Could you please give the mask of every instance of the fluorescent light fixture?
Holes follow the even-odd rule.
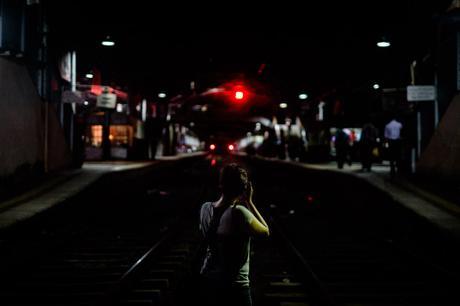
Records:
[[[87,77],[85,78],[91,79],[95,76],[91,73],[87,73],[85,76]]]
[[[103,46],[107,46],[110,47],[115,45],[115,42],[108,36],[107,35],[106,39],[101,42],[101,43]]]
[[[288,104],[286,103],[280,103],[279,106],[281,109],[286,109],[288,106]]]
[[[104,46],[113,46],[116,44],[112,41],[103,41],[102,44]]]
[[[304,100],[306,100],[308,97],[308,95],[304,93],[300,94],[299,95],[299,99]]]
[[[162,92],[158,94],[158,97],[161,98],[165,98],[166,97],[166,93]]]
[[[381,48],[386,48],[391,46],[391,43],[387,41],[379,41],[378,43],[377,41],[377,46]]]

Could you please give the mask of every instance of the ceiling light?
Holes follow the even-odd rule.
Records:
[[[105,40],[104,38],[104,40],[100,43],[104,46],[106,46],[110,47],[115,45],[115,43],[108,35]]]
[[[308,97],[308,95],[304,93],[300,94],[299,95],[299,99],[304,100],[306,100]]]
[[[385,40],[380,40],[382,41],[377,42],[377,46],[381,48],[386,48],[391,46],[391,43],[389,41]]]

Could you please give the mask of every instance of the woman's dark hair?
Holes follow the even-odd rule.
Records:
[[[233,163],[227,165],[222,168],[220,175],[220,183],[222,190],[224,196],[230,198],[235,198],[239,196],[245,192],[248,188],[249,184],[248,174],[246,170],[237,164]]]

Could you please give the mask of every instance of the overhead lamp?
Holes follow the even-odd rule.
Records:
[[[159,98],[165,98],[166,97],[166,93],[162,92],[161,91],[158,95]]]
[[[379,47],[382,48],[386,48],[391,46],[391,44],[389,40],[384,37],[383,37],[375,44]]]
[[[86,76],[86,78],[91,79],[93,79],[94,75],[92,73],[88,73],[84,76]]]
[[[373,85],[373,89],[378,90],[380,87],[380,85],[376,83]]]
[[[115,45],[115,42],[109,37],[111,36],[108,36],[100,43],[104,46],[111,47]]]
[[[300,93],[302,94],[299,94],[299,99],[304,100],[306,100],[308,97],[308,95],[304,93]]]
[[[283,102],[284,103],[280,103],[279,106],[281,109],[286,109],[288,106],[288,104]]]

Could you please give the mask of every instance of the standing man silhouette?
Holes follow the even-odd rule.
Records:
[[[400,172],[401,164],[401,131],[403,126],[402,123],[397,120],[395,116],[393,116],[391,122],[387,123],[385,127],[384,136],[388,144],[388,148],[389,156],[391,171],[391,176],[395,175],[396,171]]]

